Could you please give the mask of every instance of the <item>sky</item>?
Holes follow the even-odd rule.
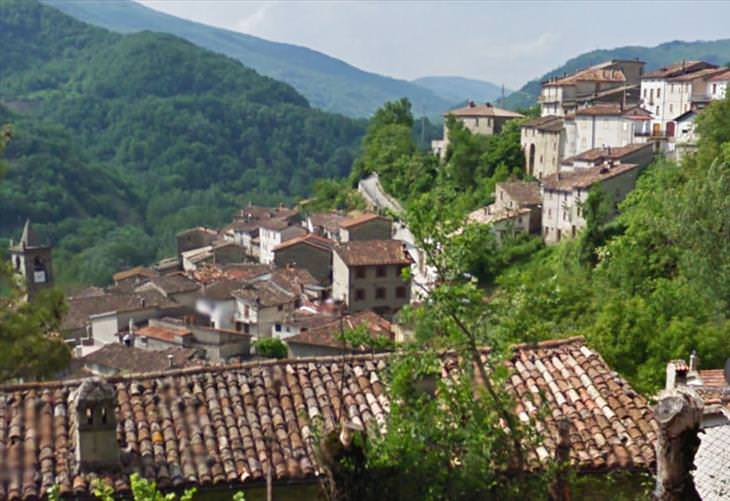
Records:
[[[491,81],[515,89],[563,63],[569,58],[594,49],[631,45],[653,45],[672,40],[711,40],[730,37],[730,2],[719,1],[591,2],[567,1],[563,2],[419,1],[343,1],[147,0],[137,0],[148,7],[184,18],[253,35],[271,40],[305,46],[338,58],[362,69],[398,78],[409,79],[434,75],[454,75]]]

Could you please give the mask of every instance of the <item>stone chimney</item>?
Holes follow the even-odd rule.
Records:
[[[69,395],[69,418],[71,422],[72,437],[75,463],[78,471],[85,471],[114,470],[120,468],[120,451],[116,436],[116,426],[115,407],[116,397],[114,387],[101,378],[90,378],[83,381],[79,387]]]

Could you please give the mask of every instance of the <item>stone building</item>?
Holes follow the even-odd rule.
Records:
[[[491,224],[497,240],[501,242],[505,236],[521,233],[539,233],[541,226],[541,212],[542,198],[540,190],[540,186],[537,182],[523,181],[510,181],[495,184],[495,202],[483,208],[478,209],[470,213],[467,217],[467,223],[486,224]]]
[[[566,138],[563,118],[555,116],[542,116],[528,121],[523,124],[521,130],[521,146],[525,156],[525,164],[527,174],[539,179],[544,176],[552,174],[558,171],[560,162],[564,155]]]
[[[274,263],[277,267],[293,266],[307,270],[324,285],[330,284],[332,280],[331,271],[333,241],[315,234],[311,233],[302,237],[298,237],[278,245],[273,249]]]
[[[446,153],[449,143],[449,132],[446,120],[450,115],[463,124],[470,131],[474,134],[485,135],[491,135],[499,133],[506,122],[518,118],[524,118],[522,114],[493,106],[491,103],[477,104],[469,100],[467,106],[449,111],[444,114],[443,139],[432,141],[432,151],[437,155],[443,158]]]
[[[543,240],[549,244],[556,243],[565,238],[572,238],[585,226],[586,222],[583,207],[592,188],[598,186],[605,194],[614,212],[617,205],[634,187],[641,167],[635,164],[617,164],[607,163],[595,167],[575,169],[571,172],[559,172],[543,179],[542,192],[542,224]]]
[[[333,279],[332,294],[334,299],[343,301],[347,306],[349,314],[368,309],[388,318],[410,302],[410,281],[402,278],[403,269],[409,267],[413,261],[405,246],[404,242],[396,240],[356,240],[335,247],[333,255]]]
[[[48,245],[43,243],[33,229],[29,220],[27,220],[20,240],[16,245],[11,241],[9,250],[13,271],[22,277],[29,300],[42,290],[53,286],[54,280],[54,275],[52,261],[52,248]]]
[[[343,243],[356,240],[387,240],[392,238],[393,231],[391,219],[386,217],[371,213],[364,214],[350,218],[340,222],[340,232],[339,241]]]

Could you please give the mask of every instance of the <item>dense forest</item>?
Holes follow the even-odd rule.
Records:
[[[13,136],[5,153],[11,165],[0,188],[0,237],[17,238],[22,221],[30,217],[54,245],[59,280],[65,283],[103,283],[119,268],[149,262],[172,251],[175,231],[198,224],[221,224],[234,210],[249,200],[261,203],[292,201],[308,194],[315,178],[343,176],[350,170],[365,124],[311,108],[305,99],[290,86],[260,75],[230,58],[204,50],[170,35],[145,32],[123,36],[87,25],[32,0],[0,0],[0,122],[12,124]]]

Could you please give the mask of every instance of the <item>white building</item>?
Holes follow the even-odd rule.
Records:
[[[682,61],[645,74],[641,81],[641,94],[642,106],[652,113],[651,127],[652,135],[672,137],[674,133],[674,118],[692,109],[693,101],[704,104],[707,100],[707,80],[717,73],[716,66],[703,61]]]
[[[725,69],[713,75],[708,82],[708,96],[710,100],[715,100],[724,99],[728,94],[728,88],[730,88],[730,69]]]
[[[649,112],[637,106],[625,108],[620,104],[599,104],[578,109],[572,119],[566,119],[566,136],[564,152],[566,157],[570,157],[590,149],[602,147],[621,147],[634,143],[644,141],[649,134],[649,124],[651,117]]]
[[[521,147],[525,157],[526,171],[528,175],[538,178],[557,172],[565,152],[566,144],[566,132],[563,118],[554,116],[543,116],[528,121],[523,124],[521,130]]]
[[[643,70],[644,62],[637,60],[612,60],[583,69],[572,74],[550,79],[544,82],[539,100],[541,108],[541,116],[568,116],[580,107],[598,102],[602,102],[618,100],[624,102],[630,101],[629,95],[635,92],[634,87],[638,85]]]
[[[633,189],[641,167],[635,164],[612,164],[608,163],[594,167],[577,169],[571,172],[559,172],[543,179],[542,192],[542,229],[544,241],[548,244],[557,243],[562,239],[575,237],[580,230],[585,227],[586,223],[583,205],[587,200],[590,190],[595,186],[599,185],[610,201],[613,208]]]
[[[306,235],[308,230],[298,225],[292,225],[286,219],[272,218],[259,222],[259,242],[260,248],[259,259],[262,264],[270,264],[274,262],[274,248],[280,244],[289,240]]]

